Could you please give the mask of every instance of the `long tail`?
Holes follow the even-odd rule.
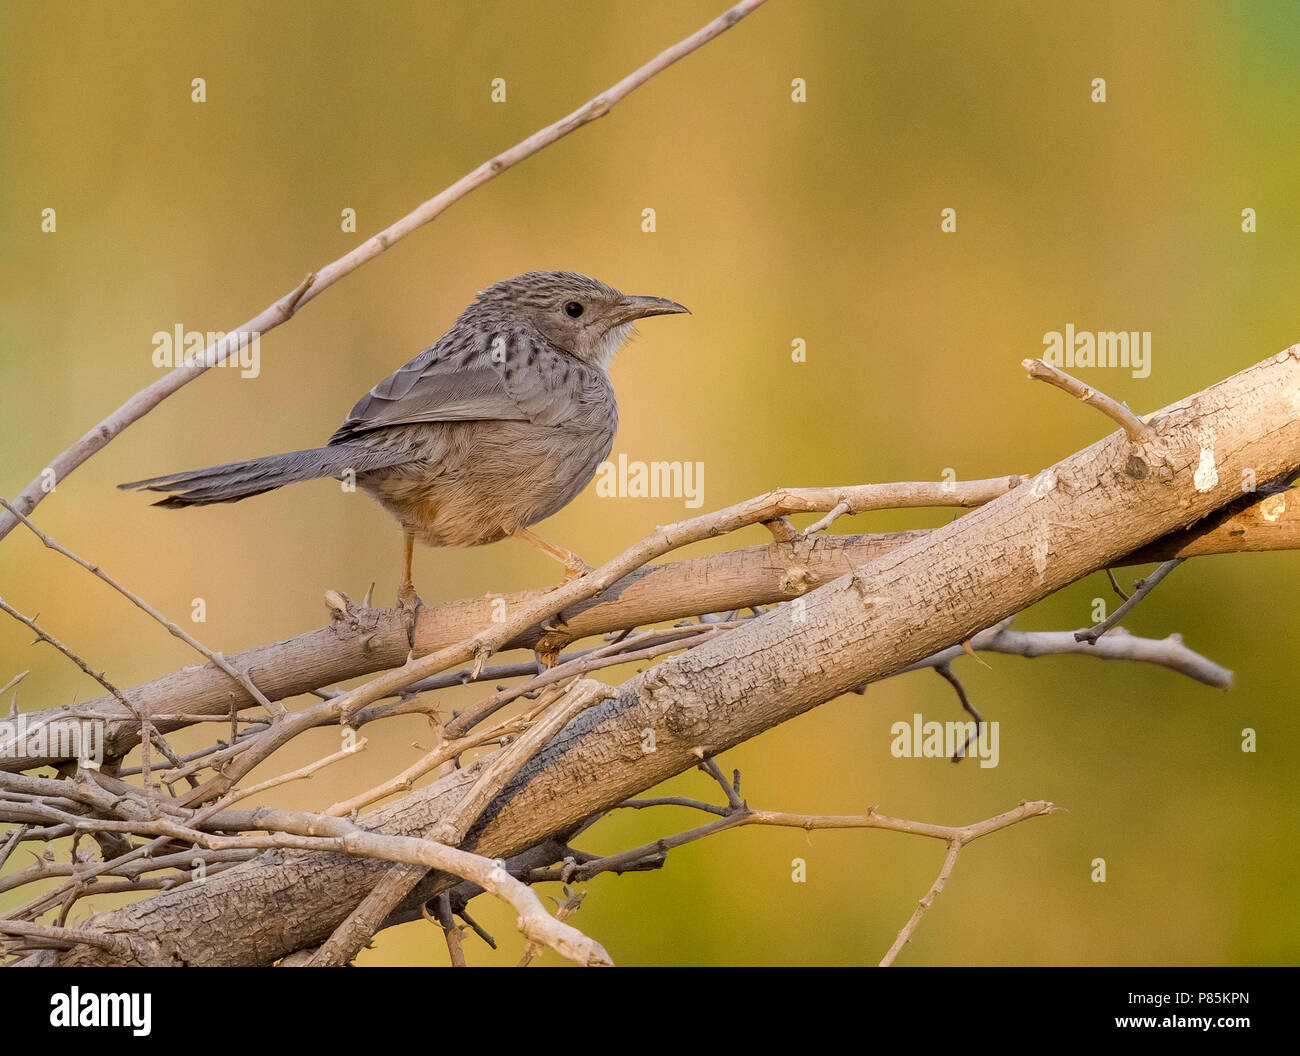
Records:
[[[120,484],[121,489],[141,489],[172,494],[153,505],[175,508],[236,501],[273,490],[287,484],[318,478],[337,477],[350,470],[358,473],[390,466],[409,459],[410,455],[400,451],[380,449],[358,444],[341,444],[280,454]]]

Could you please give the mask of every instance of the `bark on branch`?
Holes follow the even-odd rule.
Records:
[[[566,636],[572,640],[633,626],[792,600],[875,558],[928,535],[928,529],[880,534],[819,536],[774,543],[646,567],[631,573],[597,597],[565,610]],[[391,610],[360,609],[351,605],[328,626],[226,657],[229,666],[254,675],[262,691],[273,700],[280,700],[402,664],[410,648],[401,615]],[[1300,491],[1265,487],[1239,498],[1185,530],[1174,532],[1113,562],[1114,567],[1217,554],[1300,549]],[[227,716],[232,702],[243,709],[256,702],[211,664],[186,667],[122,692],[152,715]],[[29,752],[38,725],[82,717],[105,720],[105,748],[108,755],[123,755],[140,742],[139,721],[110,694],[84,703],[29,713],[25,741],[0,736],[0,771],[18,771],[71,761],[64,756]],[[542,596],[543,591],[520,591],[484,598],[464,599],[421,609],[416,630],[415,654],[422,655],[450,646],[489,621],[496,597],[510,610]],[[547,632],[535,625],[506,646],[531,650]],[[187,723],[164,720],[155,724],[164,734]]]

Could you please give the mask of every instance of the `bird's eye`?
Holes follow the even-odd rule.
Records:
[[[570,301],[564,306],[564,310],[568,316],[575,319],[581,316],[584,312],[584,308],[582,304],[576,301]]]

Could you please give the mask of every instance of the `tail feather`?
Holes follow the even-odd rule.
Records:
[[[313,479],[339,476],[349,470],[360,472],[388,467],[408,460],[410,455],[401,451],[380,449],[358,444],[340,444],[231,463],[120,484],[121,489],[140,489],[171,494],[153,505],[172,508],[236,501],[273,490],[287,484]]]

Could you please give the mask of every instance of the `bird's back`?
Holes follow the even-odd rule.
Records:
[[[584,489],[610,451],[618,420],[614,393],[607,372],[552,347],[542,336],[508,320],[468,311],[443,338],[375,386],[354,408],[329,443],[364,443],[368,447],[406,451],[410,457],[396,465],[358,476],[358,484],[384,504],[406,528],[431,545],[474,545],[489,542],[551,516]]]

